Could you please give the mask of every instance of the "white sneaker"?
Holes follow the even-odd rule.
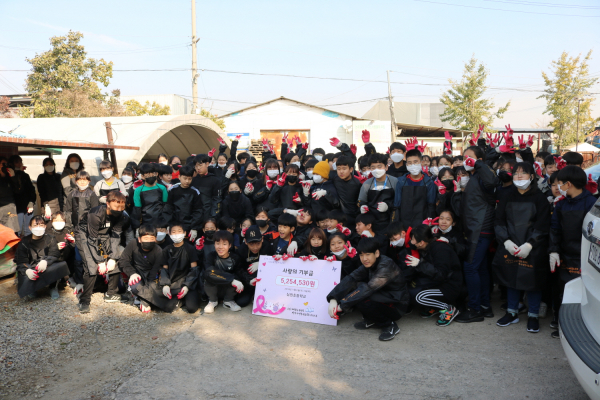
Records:
[[[234,302],[236,301],[231,301],[227,302],[224,302],[222,307],[230,309],[232,311],[236,312],[241,310],[241,307]]]
[[[204,309],[204,313],[214,313],[215,308],[218,304],[218,302],[208,302]]]

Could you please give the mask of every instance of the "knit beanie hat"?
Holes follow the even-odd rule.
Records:
[[[317,174],[319,175],[325,179],[329,179],[329,173],[331,168],[328,162],[329,161],[321,161],[316,164],[313,170],[313,174]]]

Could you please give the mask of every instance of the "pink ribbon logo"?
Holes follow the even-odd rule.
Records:
[[[276,312],[271,311],[267,309],[264,309],[265,301],[265,299],[263,295],[259,295],[257,298],[256,303],[257,307],[252,311],[255,312],[259,312],[265,314],[276,315],[280,314],[286,309],[285,306],[284,306]]]

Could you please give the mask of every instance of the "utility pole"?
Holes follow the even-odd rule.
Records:
[[[109,155],[110,153],[111,160],[115,174],[118,178],[118,167],[117,162],[116,153],[114,148],[110,148],[108,151]],[[108,143],[111,147],[115,144],[113,139],[111,122],[105,122],[105,126],[107,135]]]
[[[575,99],[578,101],[577,117],[576,134],[576,153],[578,150],[579,132],[579,118],[580,106],[580,102],[583,100],[580,98]]]
[[[197,76],[197,49],[196,45],[198,40],[200,40],[196,38],[196,7],[195,0],[191,0],[192,14],[192,91],[193,101],[192,110],[192,114],[196,114],[199,106],[198,99]]]
[[[394,109],[390,81],[390,77],[389,70],[387,71],[388,91],[388,97],[390,110],[391,124],[391,143],[393,143],[397,140],[396,135],[397,137],[397,127],[395,121]]]

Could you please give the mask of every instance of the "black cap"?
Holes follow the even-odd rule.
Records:
[[[260,231],[259,227],[255,225],[251,225],[253,226],[248,227],[246,231],[244,236],[246,243],[259,242],[262,240],[262,234]]]

